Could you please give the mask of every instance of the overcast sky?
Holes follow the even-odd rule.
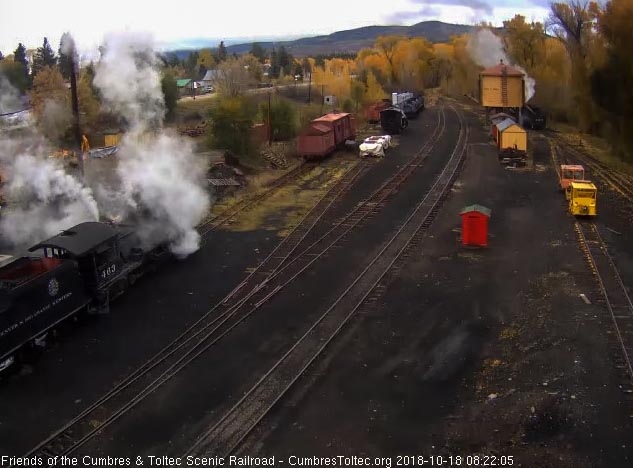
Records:
[[[185,44],[188,39],[210,39],[300,37],[322,34],[369,25],[400,24],[410,25],[420,21],[432,19],[455,23],[470,24],[483,20],[498,24],[517,13],[523,14],[529,20],[543,20],[547,13],[548,0],[329,0],[308,1],[288,0],[186,0],[182,1],[112,0],[100,1],[80,0],[0,0],[0,51],[8,56],[21,41],[29,48],[40,46],[45,35],[57,51],[62,32],[70,31],[84,52],[97,47],[107,31],[126,30],[150,32],[159,46]]]

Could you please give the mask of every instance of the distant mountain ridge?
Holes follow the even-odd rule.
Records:
[[[344,53],[355,53],[363,48],[372,46],[378,36],[393,35],[401,35],[411,37],[423,37],[433,43],[449,41],[452,35],[459,35],[473,31],[476,26],[454,24],[437,21],[424,21],[410,26],[370,26],[335,32],[328,35],[301,38],[293,40],[281,41],[256,41],[264,48],[268,50],[282,45],[293,55],[299,57],[308,55],[313,56],[321,54]],[[226,50],[230,53],[242,54],[251,50],[252,42],[228,45]],[[186,57],[191,50],[179,50],[174,51],[181,59]],[[203,47],[217,47],[217,42]]]

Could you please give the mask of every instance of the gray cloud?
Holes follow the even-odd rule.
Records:
[[[483,0],[412,0],[414,4],[421,6],[414,10],[396,12],[390,15],[387,19],[389,22],[402,23],[427,17],[440,16],[442,6],[459,6],[468,8],[472,10],[476,17],[480,17],[484,15],[492,15],[494,10],[493,6]],[[531,0],[538,2],[547,0]]]
[[[422,7],[414,11],[404,11],[396,12],[388,16],[386,19],[388,23],[396,23],[394,24],[406,23],[410,21],[414,21],[422,18],[426,18],[437,17],[441,15],[441,9],[436,5],[423,5]]]
[[[552,3],[552,0],[529,0],[529,3],[535,6],[536,6],[548,9],[550,8],[550,4]]]

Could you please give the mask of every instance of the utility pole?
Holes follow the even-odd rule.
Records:
[[[82,143],[82,137],[80,128],[79,109],[77,87],[77,72],[78,67],[75,58],[75,48],[73,42],[69,56],[71,73],[70,72],[71,90],[71,97],[73,117],[73,131],[77,148],[78,148],[78,160],[82,178],[84,177],[84,163],[83,152],[81,151]]]
[[[321,88],[321,94],[322,98],[321,107],[321,115],[323,115],[323,109],[325,100],[324,91],[324,86],[322,83]]]
[[[311,70],[309,73],[309,80],[308,97],[308,103],[311,103]]]
[[[267,127],[268,133],[268,143],[270,147],[272,144],[272,135],[271,114],[271,94],[269,91],[268,96],[268,129]]]

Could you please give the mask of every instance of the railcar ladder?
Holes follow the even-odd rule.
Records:
[[[508,107],[508,81],[507,72],[505,68],[506,67],[504,67],[501,79],[501,90],[503,107]]]

